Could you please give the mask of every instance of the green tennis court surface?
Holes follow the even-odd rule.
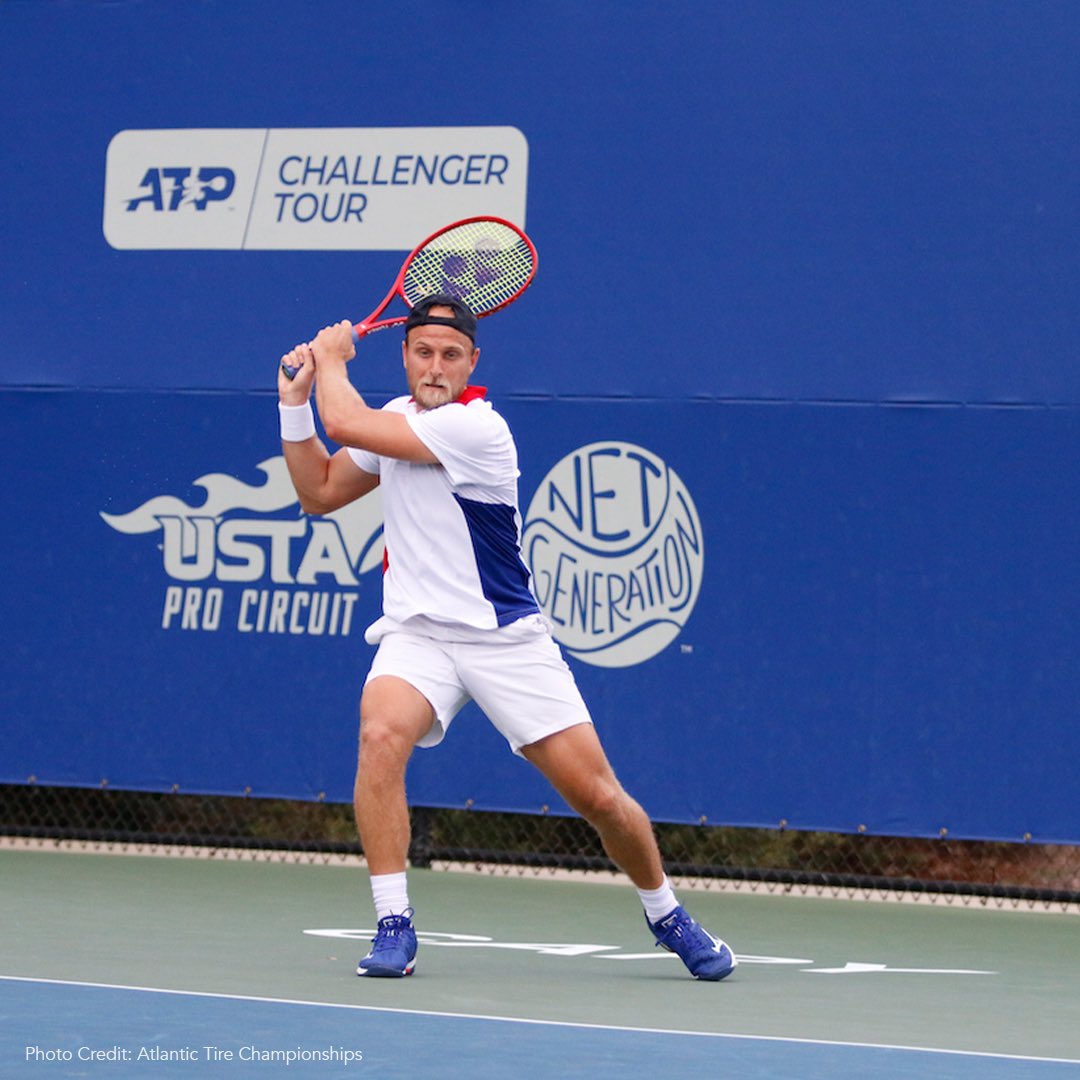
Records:
[[[83,1076],[310,1076],[556,1077],[579,1076],[930,1077],[1080,1077],[1080,926],[1075,915],[797,897],[681,891],[680,898],[702,923],[731,943],[742,962],[732,978],[717,984],[694,982],[676,959],[654,948],[630,886],[535,878],[412,871],[409,884],[421,943],[416,976],[401,980],[363,980],[353,974],[373,926],[365,873],[353,867],[2,849],[0,863],[0,1075]]]

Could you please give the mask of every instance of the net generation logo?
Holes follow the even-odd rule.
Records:
[[[531,569],[537,598],[564,649],[578,659],[601,667],[626,667],[648,660],[669,645],[683,628],[697,601],[703,573],[704,547],[700,518],[687,488],[675,471],[651,451],[630,443],[611,441],[589,444],[568,454],[549,471],[530,502],[523,529],[523,555]]]

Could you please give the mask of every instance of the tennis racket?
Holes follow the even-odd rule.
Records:
[[[410,308],[422,298],[435,293],[448,294],[464,302],[479,319],[491,314],[516,300],[531,284],[537,270],[537,254],[534,244],[520,228],[505,219],[481,216],[464,219],[444,227],[423,241],[406,258],[392,287],[377,308],[353,328],[353,342],[372,332],[403,324],[409,315],[380,318],[396,295]],[[284,373],[292,380],[300,369],[283,364]]]

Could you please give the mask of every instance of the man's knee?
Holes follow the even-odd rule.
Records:
[[[364,714],[361,719],[360,732],[360,751],[361,757],[399,758],[408,756],[414,744],[409,735],[394,724],[392,719],[378,714]]]
[[[430,706],[417,691],[403,681],[384,677],[370,682],[361,697],[360,755],[404,763],[410,755],[415,745],[430,727],[434,717]]]
[[[636,805],[615,778],[611,777],[595,777],[585,788],[581,796],[581,805],[576,808],[591,824],[600,827],[619,827],[630,820]]]

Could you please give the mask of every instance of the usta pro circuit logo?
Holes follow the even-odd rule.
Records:
[[[205,489],[206,499],[195,508],[174,495],[160,494],[124,514],[100,513],[103,520],[116,531],[130,536],[156,535],[167,580],[161,604],[161,627],[166,630],[220,631],[230,629],[243,633],[341,636],[352,633],[361,575],[382,565],[382,503],[378,491],[325,517],[309,517],[298,512],[297,497],[282,456],[258,464],[266,481],[256,486],[219,472],[197,478],[193,485]]]

